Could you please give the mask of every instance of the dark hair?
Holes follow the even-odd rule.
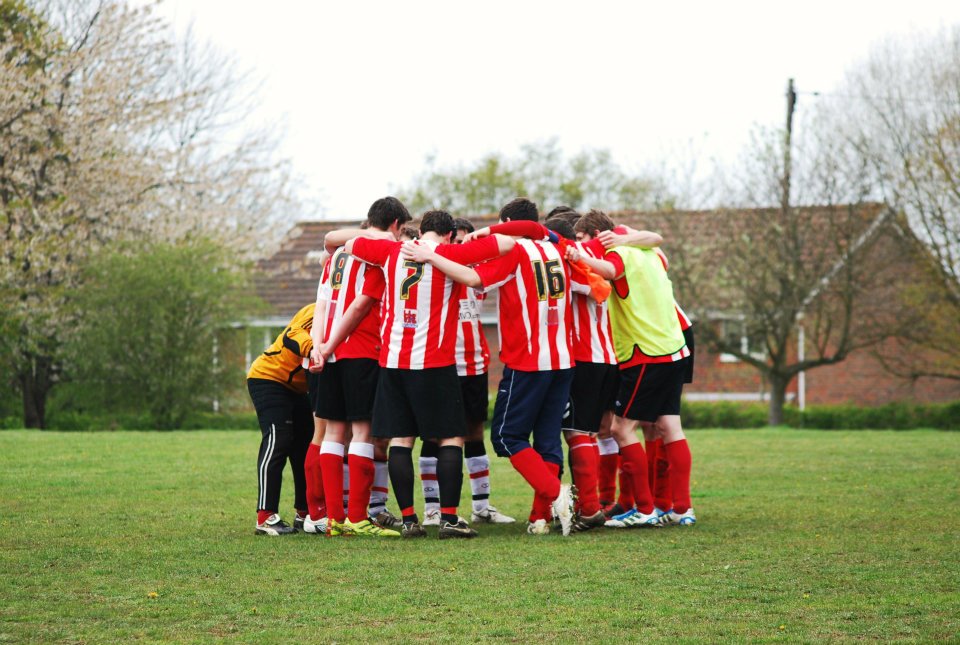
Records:
[[[412,220],[412,218],[406,207],[395,197],[390,196],[379,199],[372,204],[368,212],[367,218],[371,226],[385,231],[388,227],[395,222],[400,226]]]
[[[421,219],[420,226],[420,233],[424,234],[431,231],[436,233],[442,237],[455,232],[456,228],[453,217],[447,211],[441,210],[432,210],[424,213]]]
[[[417,226],[413,225],[406,225],[401,228],[400,233],[403,237],[403,234],[413,240],[419,239],[419,230]]]
[[[545,227],[561,236],[569,240],[575,240],[576,237],[573,226],[563,218],[555,216],[555,217],[547,219],[544,223]]]
[[[602,211],[596,210],[592,210],[579,219],[574,226],[574,231],[585,233],[592,236],[598,231],[614,230],[615,224],[611,218]]]
[[[579,212],[568,206],[558,206],[551,211],[547,216],[547,220],[552,218],[561,219],[573,226],[582,216]]]
[[[537,222],[539,218],[536,204],[527,198],[520,197],[513,200],[502,207],[499,213],[500,222],[509,220],[513,221],[524,220]]]
[[[465,218],[456,218],[454,221],[455,228],[458,232],[460,230],[464,230],[468,233],[471,233],[475,231],[475,227],[470,221]]]
[[[563,213],[572,212],[577,212],[572,207],[565,205],[559,205],[549,211],[546,217],[548,219]]]

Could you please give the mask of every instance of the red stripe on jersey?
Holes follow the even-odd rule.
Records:
[[[368,265],[348,253],[341,247],[331,257],[325,272],[324,284],[317,292],[328,300],[327,315],[323,330],[323,339],[328,340],[334,327],[339,324],[345,313],[357,296],[364,292],[367,279],[380,280],[379,276],[374,277],[367,272],[380,271],[374,267],[368,269]],[[335,352],[328,360],[334,363],[337,359],[350,358],[371,358],[376,359],[380,351],[380,337],[379,330],[380,322],[379,307],[374,306],[354,330],[337,348]]]
[[[524,371],[547,371],[572,367],[572,311],[569,305],[569,271],[556,246],[548,242],[525,240],[521,239],[509,255],[476,267],[485,290],[499,289],[498,312],[499,316],[500,356],[503,363],[512,369]]]
[[[680,324],[683,331],[687,330],[692,326],[692,322],[680,306],[675,301],[675,306]]]
[[[380,366],[403,369],[426,369],[453,365],[458,321],[458,309],[455,305],[464,296],[464,288],[430,265],[403,260],[400,254],[401,242],[359,239],[354,242],[354,253],[359,257],[383,264],[386,287],[383,301],[385,310],[382,334],[384,341],[380,357]],[[436,251],[454,260],[479,261],[496,255],[498,246],[495,238],[487,238],[455,247],[443,245]],[[420,240],[422,244],[436,244]]]
[[[612,332],[606,302],[600,304],[588,295],[572,292],[571,297],[573,304],[574,324],[573,331],[574,359],[578,362],[588,362],[604,364],[616,364],[615,353],[612,342]],[[602,246],[599,256],[595,245],[578,243],[581,252],[596,258],[603,256]]]
[[[486,373],[489,363],[489,350],[479,317],[483,293],[478,294],[474,288],[466,288],[464,297],[459,301],[458,317],[460,322],[457,329],[456,352],[456,361],[459,376],[469,376]]]

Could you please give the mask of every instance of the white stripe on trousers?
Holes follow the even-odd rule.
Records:
[[[260,489],[258,502],[259,506],[258,510],[270,510],[265,508],[266,502],[267,476],[266,476],[267,466],[271,458],[274,450],[276,437],[275,428],[275,424],[271,424],[271,434],[267,444],[267,448],[265,451],[263,460],[260,465],[259,470],[259,479]]]
[[[506,422],[509,409],[510,401],[512,394],[512,387],[516,371],[511,371],[510,378],[510,384],[507,399],[504,410],[503,420],[499,428],[497,433],[500,439],[501,444],[508,456],[512,456],[503,439],[502,429]]]

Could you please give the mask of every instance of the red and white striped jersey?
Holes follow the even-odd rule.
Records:
[[[485,292],[499,288],[498,312],[499,318],[500,358],[508,368],[523,371],[546,371],[569,368],[574,365],[572,342],[572,310],[570,306],[570,277],[568,268],[557,246],[549,242],[520,239],[509,254],[476,267]]]
[[[381,269],[360,261],[341,247],[327,260],[318,289],[318,301],[327,300],[326,318],[323,329],[323,341],[327,340],[357,296],[363,294],[380,301],[384,291],[384,277]],[[380,328],[380,307],[375,305],[347,338],[343,340],[327,361],[334,362],[338,359],[355,358],[377,359],[381,351]]]
[[[486,373],[489,365],[490,351],[480,321],[480,312],[482,301],[485,297],[485,293],[478,293],[474,288],[466,288],[464,297],[460,300],[459,321],[455,350],[455,354],[458,376],[469,376]]]
[[[616,364],[617,362],[612,340],[612,334],[606,301],[600,304],[589,295],[572,290],[571,296],[573,312],[573,348],[575,361],[605,364]],[[603,258],[602,245],[598,256],[594,245],[576,243],[580,252],[595,258]]]
[[[379,362],[382,367],[404,369],[425,369],[448,366],[455,364],[455,346],[459,321],[460,302],[466,289],[429,264],[422,264],[403,259],[400,254],[402,242],[358,238],[354,241],[353,252],[355,256],[367,262],[383,267],[385,283],[381,329],[382,345]],[[499,250],[496,238],[488,237],[470,243],[455,245],[447,244],[434,246],[438,254],[461,264],[474,264],[498,256]],[[418,244],[436,244],[422,239]]]

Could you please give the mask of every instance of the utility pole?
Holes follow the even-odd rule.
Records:
[[[794,114],[797,96],[794,87],[794,78],[788,79],[788,86],[786,95],[787,101],[787,108],[784,153],[784,174],[781,182],[782,186],[781,205],[782,210],[785,214],[790,206],[791,169],[792,123]]]
[[[784,215],[786,215],[790,207],[791,171],[792,123],[797,97],[794,86],[794,78],[789,78],[786,96],[787,104],[784,155],[784,173],[782,181],[781,207]],[[797,314],[798,340],[797,354],[799,363],[803,361],[805,356],[805,333],[803,321],[803,310]],[[801,413],[805,408],[806,390],[805,371],[800,371],[798,375],[798,403]]]

